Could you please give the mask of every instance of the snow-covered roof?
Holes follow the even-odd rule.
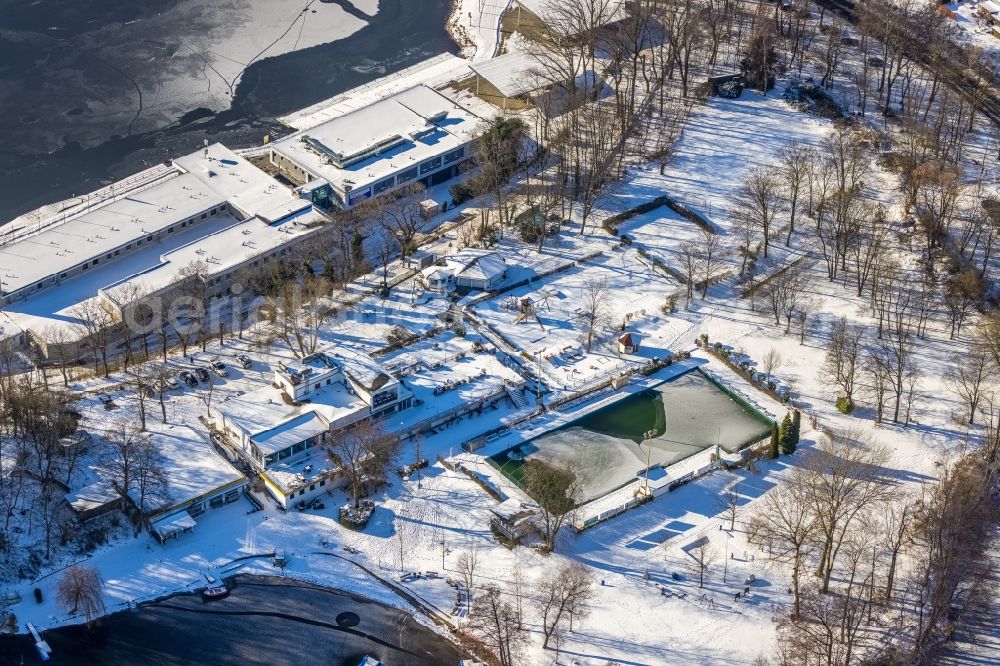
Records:
[[[174,426],[167,432],[155,432],[151,434],[151,439],[159,454],[168,480],[165,496],[154,500],[147,499],[144,509],[147,513],[155,514],[168,512],[177,506],[222,489],[227,486],[246,479],[236,468],[214,451],[209,443],[187,426]]]
[[[280,451],[328,431],[329,426],[316,412],[310,411],[293,418],[272,429],[254,436],[253,440],[261,452],[266,455]]]
[[[196,227],[201,233],[189,234],[190,242],[168,244],[172,248],[156,257],[152,251],[147,253],[148,265],[114,283],[102,288],[109,296],[117,301],[116,294],[122,294],[126,285],[140,285],[145,293],[152,293],[175,283],[181,270],[194,263],[204,264],[205,276],[223,273],[252,259],[284,245],[302,235],[309,233],[319,221],[319,216],[310,209],[296,216],[287,218],[278,224],[268,224],[257,216],[241,222],[227,215],[228,224],[215,225],[206,233],[205,227]],[[150,246],[149,250],[164,249],[162,244],[158,246]]]
[[[555,9],[562,8],[567,11],[573,4],[578,5],[578,12],[589,17],[599,13],[604,19],[600,25],[606,25],[618,21],[625,17],[625,0],[604,0],[602,4],[594,3],[590,0],[516,0],[522,7],[543,19],[552,14]]]
[[[519,51],[513,51],[479,63],[469,65],[477,74],[495,87],[506,97],[513,97],[530,92],[540,86],[540,82],[533,72],[538,69],[538,62],[529,54]]]
[[[144,189],[125,191],[120,195],[94,204],[90,209],[37,233],[0,248],[0,295],[39,285],[50,286],[56,276],[94,258],[115,261],[107,255],[177,224],[228,203],[246,216],[257,214],[269,221],[278,220],[311,207],[310,203],[297,197],[293,191],[220,144],[214,144],[206,149],[174,160],[175,174]]]
[[[979,9],[991,15],[995,15],[1000,14],[1000,3],[994,2],[991,0],[984,0],[978,4]]]
[[[282,427],[294,428],[297,423],[311,422],[312,417],[317,417],[329,424],[344,420],[359,414],[367,409],[367,404],[359,397],[351,393],[343,383],[337,382],[310,393],[308,402],[297,406],[284,403],[280,390],[267,386],[240,396],[234,396],[218,406],[218,410],[228,422],[242,430],[256,443],[263,436],[265,445],[269,440],[277,443],[278,439],[268,440],[268,433]]]
[[[295,192],[223,145],[216,142],[204,149],[173,160],[174,164],[197,178],[242,213],[244,217],[257,216],[268,222],[275,222],[310,208],[311,204],[297,196]]]
[[[279,121],[298,130],[305,130],[369,105],[419,84],[437,88],[450,82],[467,77],[471,74],[467,60],[449,53],[442,53],[409,67],[347,91],[313,105],[279,118]]]
[[[360,189],[404,169],[463,146],[476,137],[482,119],[467,108],[440,92],[425,85],[418,85],[364,107],[333,118],[308,130],[271,144],[272,150],[301,166],[316,177],[325,179],[342,191],[347,186]]]
[[[6,294],[37,284],[96,257],[103,260],[107,254],[182,221],[224,204],[225,199],[192,174],[179,174],[162,183],[99,207],[13,244],[0,248],[0,265],[2,269],[0,293]]]
[[[103,479],[68,494],[64,497],[74,510],[81,513],[102,507],[119,499],[118,493],[111,482]]]
[[[185,512],[180,512],[152,522],[151,529],[162,538],[165,539],[186,530],[193,529],[196,525],[196,521],[190,515]]]
[[[443,258],[445,266],[430,266],[421,272],[425,280],[445,280],[452,276],[458,278],[489,281],[504,274],[508,267],[504,258],[501,254],[493,251],[471,248],[466,248],[452,255]]]

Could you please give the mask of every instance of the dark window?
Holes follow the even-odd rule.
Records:
[[[203,213],[200,217],[200,219],[204,219],[203,220],[207,218],[207,213]]]
[[[168,227],[168,233],[172,233],[174,231],[174,227],[172,226],[170,227]]]
[[[442,158],[440,156],[427,161],[420,165],[419,171],[421,175],[429,173],[435,170],[441,166],[442,162]]]
[[[418,175],[418,169],[416,166],[401,173],[397,177],[397,184],[400,184],[416,179]]]
[[[444,163],[447,164],[457,161],[464,157],[465,151],[465,146],[448,153],[444,154]]]
[[[373,193],[377,195],[386,191],[392,188],[394,184],[394,178],[390,178],[377,183],[373,187]]]
[[[316,486],[315,484],[311,484],[309,488],[310,492],[311,491],[315,490]]]

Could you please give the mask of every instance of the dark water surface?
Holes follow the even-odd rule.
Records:
[[[276,581],[240,578],[229,597],[208,603],[193,595],[178,596],[105,618],[93,631],[81,626],[48,631],[42,634],[53,650],[51,664],[74,666],[154,665],[159,666],[267,664],[271,666],[356,666],[365,655],[376,657],[389,666],[457,666],[462,656],[456,647],[403,612],[365,599],[295,581]],[[40,664],[37,651],[27,637],[0,639],[0,664]]]
[[[140,58],[123,61],[121,55],[171,43],[172,35],[146,34],[142,45],[125,44],[109,53],[108,43],[123,25],[142,25],[143,20],[175,7],[179,0],[0,0],[0,174],[0,224],[35,207],[96,189],[106,183],[199,147],[205,138],[235,147],[258,145],[264,134],[280,134],[275,118],[445,51],[458,51],[444,28],[451,0],[380,0],[377,13],[362,30],[338,41],[254,62],[244,73],[233,95],[231,108],[218,114],[192,104],[175,118],[129,120],[137,88],[161,75],[162,62]],[[192,25],[177,26],[180,31],[217,27],[210,22],[220,18],[207,3],[204,12],[191,17]],[[363,17],[349,0],[321,0],[339,5],[350,14]],[[119,99],[122,113],[114,114]],[[91,113],[103,104],[103,113]]]

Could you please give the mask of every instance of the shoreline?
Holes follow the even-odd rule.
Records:
[[[205,624],[235,622],[242,633],[244,620],[230,620],[234,616],[275,619],[301,625],[298,630],[319,639],[331,640],[330,631],[345,632],[377,652],[380,648],[407,652],[412,642],[425,645],[442,645],[443,652],[461,655],[473,653],[472,648],[423,620],[420,613],[353,590],[298,577],[258,573],[240,573],[225,578],[231,591],[232,603],[202,600],[197,589],[171,593],[100,617],[89,627],[77,623],[41,630],[42,638],[52,645],[55,658],[68,654],[84,663],[92,663],[88,656],[76,650],[82,646],[99,651],[109,648],[121,652],[136,649],[152,650],[165,657],[183,658],[183,651],[192,649],[191,644],[173,644],[169,635],[162,639],[163,645],[150,645],[134,635],[129,629],[159,632],[163,617],[178,614],[179,624],[166,624],[175,631],[185,631],[185,614],[199,614],[211,617]],[[0,660],[35,653],[33,638],[26,634],[0,634]],[[412,622],[407,642],[401,633],[395,639],[399,644],[389,643],[384,628],[396,625],[404,619]],[[224,636],[214,649],[224,652],[228,647]],[[368,620],[375,618],[374,624],[359,624],[359,616]],[[143,648],[128,644],[134,640]],[[306,604],[301,603],[303,596],[310,601]],[[295,657],[290,652],[280,656]],[[337,608],[345,611],[335,615]]]

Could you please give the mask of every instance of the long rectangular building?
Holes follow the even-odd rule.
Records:
[[[92,300],[119,315],[126,304],[125,297],[166,293],[183,279],[182,269],[193,264],[200,266],[200,274],[209,284],[208,295],[219,295],[238,268],[286,253],[290,247],[328,220],[311,202],[219,143],[172,161],[169,170],[149,182],[130,183],[86,208],[33,232],[26,231],[0,249],[0,325],[19,336],[3,335],[9,339],[28,338],[43,356],[51,356],[46,345],[54,336],[70,347],[80,335],[82,305]]]

